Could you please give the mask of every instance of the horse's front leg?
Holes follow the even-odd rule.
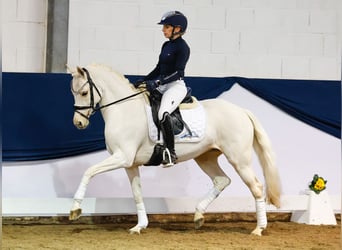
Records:
[[[81,204],[84,198],[87,186],[91,178],[100,173],[106,172],[108,171],[130,166],[130,165],[126,159],[125,155],[121,152],[115,152],[115,153],[103,161],[87,169],[83,176],[78,188],[74,196],[74,201],[69,216],[69,220],[77,220],[81,215],[82,210],[81,209]]]
[[[141,188],[140,179],[139,168],[137,167],[133,167],[125,169],[129,178],[131,185],[134,198],[136,205],[137,211],[138,221],[137,225],[130,229],[130,233],[132,234],[136,233],[140,234],[140,231],[148,226],[148,219],[145,208],[142,195]]]

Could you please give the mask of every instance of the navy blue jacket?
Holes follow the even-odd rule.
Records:
[[[190,48],[182,37],[179,37],[174,40],[170,40],[165,42],[162,46],[161,52],[159,56],[159,60],[156,66],[143,80],[154,80],[159,79],[161,84],[165,84],[184,78],[185,67],[190,55]]]

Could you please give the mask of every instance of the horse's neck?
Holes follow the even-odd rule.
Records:
[[[108,104],[113,102],[118,101],[131,95],[135,93],[128,81],[120,76],[114,75],[114,72],[107,72],[103,73],[99,73],[96,75],[94,75],[94,83],[102,84],[100,86],[102,94],[102,99],[99,106],[104,106]],[[109,112],[107,111],[113,111],[126,114],[133,111],[135,106],[143,107],[144,98],[140,95],[129,99],[112,105],[107,108],[102,109],[102,114],[104,119],[106,120],[106,117]],[[119,108],[114,108],[117,106]]]
[[[127,83],[121,82],[119,81],[124,81],[124,79],[122,79],[113,72],[110,71],[106,69],[99,68],[95,66],[91,67],[89,67],[90,72],[94,83],[100,90],[102,97],[100,105],[104,105],[115,100],[117,100],[129,95],[131,91]]]

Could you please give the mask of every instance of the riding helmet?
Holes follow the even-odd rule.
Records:
[[[170,25],[174,27],[178,26],[181,28],[181,32],[184,33],[186,31],[187,25],[187,19],[184,15],[184,14],[178,11],[169,11],[162,16],[161,21],[157,24],[166,25]]]

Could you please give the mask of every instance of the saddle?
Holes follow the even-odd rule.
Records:
[[[159,91],[156,90],[151,93],[148,97],[150,103],[153,121],[156,126],[158,130],[158,140],[160,140],[160,128],[161,130],[160,123],[158,117],[158,112],[160,107],[162,95]],[[185,128],[191,136],[191,131],[189,127],[183,119],[178,106],[177,106],[177,109],[170,114],[173,131],[174,135],[180,134]],[[157,143],[154,148],[153,154],[149,160],[145,165],[156,166],[160,165],[163,159],[164,145]],[[191,94],[191,88],[187,87],[187,93],[185,97],[181,103],[194,103]]]
[[[150,103],[153,120],[155,124],[158,129],[158,141],[160,138],[160,125],[158,117],[158,112],[160,107],[162,95],[159,91],[155,90],[149,96],[149,101]],[[183,119],[179,109],[179,107],[177,107],[177,109],[170,114],[174,135],[177,135],[181,133],[184,129],[185,128],[191,135],[191,131],[189,127]],[[181,103],[193,103],[193,100],[191,94],[191,88],[187,87],[187,93],[185,97]]]

